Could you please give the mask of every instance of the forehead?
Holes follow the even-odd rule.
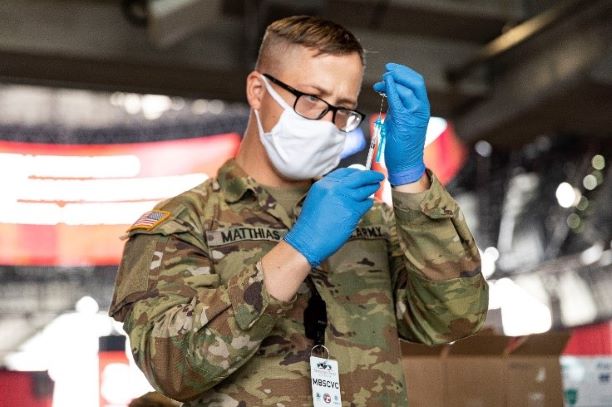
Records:
[[[339,98],[357,99],[362,81],[364,68],[358,53],[342,54],[344,55],[321,54],[316,50],[299,46],[290,46],[280,57],[278,73],[279,79],[295,86],[316,86],[328,92],[334,97]]]

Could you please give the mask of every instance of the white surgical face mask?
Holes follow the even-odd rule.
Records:
[[[339,162],[346,138],[346,133],[338,129],[332,122],[320,120],[310,120],[302,117],[295,112],[270,85],[266,78],[262,76],[263,81],[268,92],[273,98],[284,110],[275,126],[268,132],[264,132],[258,111],[254,110],[257,122],[260,139],[274,167],[283,177],[293,180],[305,180],[324,175],[335,168]]]

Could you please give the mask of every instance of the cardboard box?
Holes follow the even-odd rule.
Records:
[[[402,342],[403,362],[408,389],[409,407],[558,407],[563,405],[563,391],[559,361],[559,357],[569,337],[567,333],[547,333],[516,338],[493,334],[480,334],[456,342],[450,345],[432,347]]]
[[[444,358],[440,356],[446,351],[446,347],[442,346],[431,347],[409,344],[402,342],[403,361],[403,365],[407,383],[408,405],[411,407],[444,407],[445,398],[442,389],[445,375],[444,368]],[[412,389],[417,389],[417,391],[412,391]],[[427,394],[427,398],[423,397]],[[409,376],[407,372],[411,373]]]

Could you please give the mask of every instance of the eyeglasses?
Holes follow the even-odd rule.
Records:
[[[306,119],[318,120],[325,116],[331,110],[333,114],[332,121],[341,131],[349,132],[358,127],[366,115],[358,111],[332,105],[317,96],[299,91],[268,74],[263,74],[267,79],[294,95],[296,98],[292,106],[295,112]]]

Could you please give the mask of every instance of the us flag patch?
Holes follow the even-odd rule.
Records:
[[[171,213],[167,211],[161,211],[155,210],[146,212],[133,224],[132,224],[128,230],[129,231],[136,229],[150,230],[165,220],[169,217]]]

